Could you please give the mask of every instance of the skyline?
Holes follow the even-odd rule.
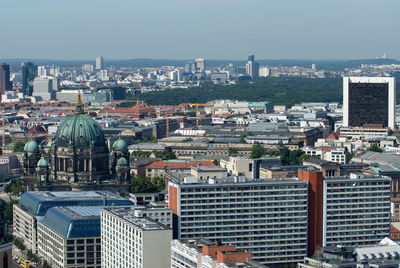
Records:
[[[396,46],[400,38],[393,34],[400,24],[395,12],[400,5],[398,1],[354,0],[348,1],[340,0],[330,3],[313,0],[306,0],[299,3],[293,0],[269,1],[253,0],[251,4],[234,1],[221,0],[216,3],[210,0],[194,3],[180,0],[133,3],[127,0],[120,0],[111,2],[89,0],[82,2],[61,0],[55,5],[48,0],[43,0],[39,2],[2,0],[3,16],[5,26],[1,37],[0,58],[28,58],[69,60],[90,59],[100,55],[107,59],[133,59],[137,58],[174,59],[206,58],[213,59],[241,59],[251,54],[255,54],[257,59],[311,59],[315,60],[377,58],[386,53],[388,58],[400,58],[400,53]]]

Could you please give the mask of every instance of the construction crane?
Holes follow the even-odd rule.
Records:
[[[215,105],[211,103],[190,103],[189,106],[191,107],[195,107],[196,109],[196,127],[198,128],[200,124],[201,114],[200,108],[203,107],[212,107]]]

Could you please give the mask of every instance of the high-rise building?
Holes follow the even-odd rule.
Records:
[[[10,80],[10,68],[8,64],[4,63],[0,65],[0,92],[8,91],[12,90],[12,83]]]
[[[37,67],[34,63],[30,62],[25,62],[27,63],[23,63],[22,68],[22,91],[24,95],[28,96],[32,96],[33,90],[33,81],[34,79],[37,75]]]
[[[85,64],[83,65],[82,66],[82,70],[83,72],[87,72],[92,73],[94,70],[94,66],[91,64]]]
[[[371,245],[376,244],[384,238],[389,236],[391,217],[390,219],[391,178],[383,176],[375,176],[359,174],[350,174],[350,176],[339,176],[323,177],[322,172],[315,170],[299,170],[298,175],[299,179],[307,181],[309,185],[309,198],[308,221],[309,225],[308,236],[308,255],[311,256],[322,247],[334,244],[338,245],[353,246]]]
[[[53,79],[48,77],[36,77],[33,82],[33,91],[32,95],[36,97],[40,97],[44,101],[54,100],[56,95],[56,91],[53,90]]]
[[[188,177],[182,182],[168,182],[169,205],[176,218],[174,222],[174,238],[181,239],[208,239],[232,245],[253,253],[252,259],[263,264],[274,264],[296,262],[300,261],[307,255],[307,218],[308,186],[307,182],[296,179],[247,180],[241,175],[227,178],[202,180],[194,177]]]
[[[104,62],[103,57],[99,56],[97,58],[96,56],[95,68],[96,70],[100,70],[104,69]]]
[[[196,62],[194,61],[190,61],[185,64],[185,68],[184,69],[185,73],[195,73],[196,71]]]
[[[198,71],[203,72],[205,72],[206,69],[205,60],[204,58],[200,58],[195,60],[196,66]]]
[[[37,75],[38,77],[47,76],[47,70],[45,66],[38,66],[37,72],[38,71]]]
[[[246,74],[251,77],[254,78],[258,77],[259,71],[259,64],[257,63],[255,63],[255,57],[254,55],[250,55],[248,58],[248,61],[246,65]]]
[[[154,267],[165,268],[170,267],[170,243],[172,239],[172,230],[167,226],[148,217],[143,216],[142,211],[127,207],[119,207],[117,208],[105,208],[101,214],[101,228],[102,250],[101,258],[102,262],[102,267]]]
[[[263,67],[259,68],[259,76],[262,77],[266,77],[270,76],[270,69],[267,67]]]
[[[396,92],[396,82],[394,77],[343,77],[343,127],[362,127],[366,125],[382,125],[386,127],[394,129],[396,127],[395,120]]]

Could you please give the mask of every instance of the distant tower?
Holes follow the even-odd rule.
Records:
[[[96,56],[96,61],[95,68],[96,70],[100,70],[104,69],[104,62],[103,57],[99,56],[97,58]]]
[[[123,157],[122,157],[117,161],[116,170],[117,182],[123,183],[124,182],[128,181],[129,175],[129,165],[127,160]]]
[[[343,127],[362,127],[369,124],[376,124],[383,125],[383,127],[394,129],[396,127],[395,120],[396,92],[396,82],[394,77],[343,77]]]
[[[258,77],[259,67],[260,66],[256,63],[255,62],[255,57],[254,55],[250,55],[248,58],[248,61],[246,65],[246,74],[251,77],[254,78]]]
[[[39,146],[35,140],[30,140],[25,144],[24,149],[23,165],[24,173],[25,176],[32,176],[36,175],[36,168],[40,157]]]
[[[114,173],[116,172],[116,167],[117,163],[120,158],[125,158],[126,162],[127,160],[129,165],[129,157],[128,146],[126,142],[123,139],[119,138],[113,143],[112,150],[111,168],[111,172]]]
[[[12,90],[12,83],[10,80],[10,69],[8,64],[7,64],[4,63],[0,65],[0,91],[8,91]]]
[[[195,60],[197,69],[199,70],[197,71],[204,72],[205,72],[206,68],[205,64],[205,60],[204,58],[200,58]]]
[[[22,91],[24,95],[28,96],[32,96],[33,88],[33,81],[34,79],[37,75],[37,67],[34,63],[30,62],[25,62],[27,63],[23,63],[22,68]]]
[[[317,70],[317,68],[316,64],[312,64],[311,69],[313,70]]]
[[[47,76],[47,71],[45,66],[38,66],[37,73],[38,71],[37,75],[38,77]]]

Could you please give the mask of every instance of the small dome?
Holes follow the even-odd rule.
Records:
[[[24,147],[24,152],[38,153],[39,152],[39,148],[38,144],[35,140],[31,140],[27,142]]]
[[[122,157],[117,161],[117,166],[127,166],[128,164],[128,160],[127,162],[126,158]]]
[[[126,152],[128,151],[128,147],[127,143],[122,139],[121,138],[117,139],[113,144],[113,147],[111,148],[115,151],[119,151]]]
[[[47,163],[46,159],[42,158],[38,161],[37,166],[38,167],[48,167],[48,163]]]

